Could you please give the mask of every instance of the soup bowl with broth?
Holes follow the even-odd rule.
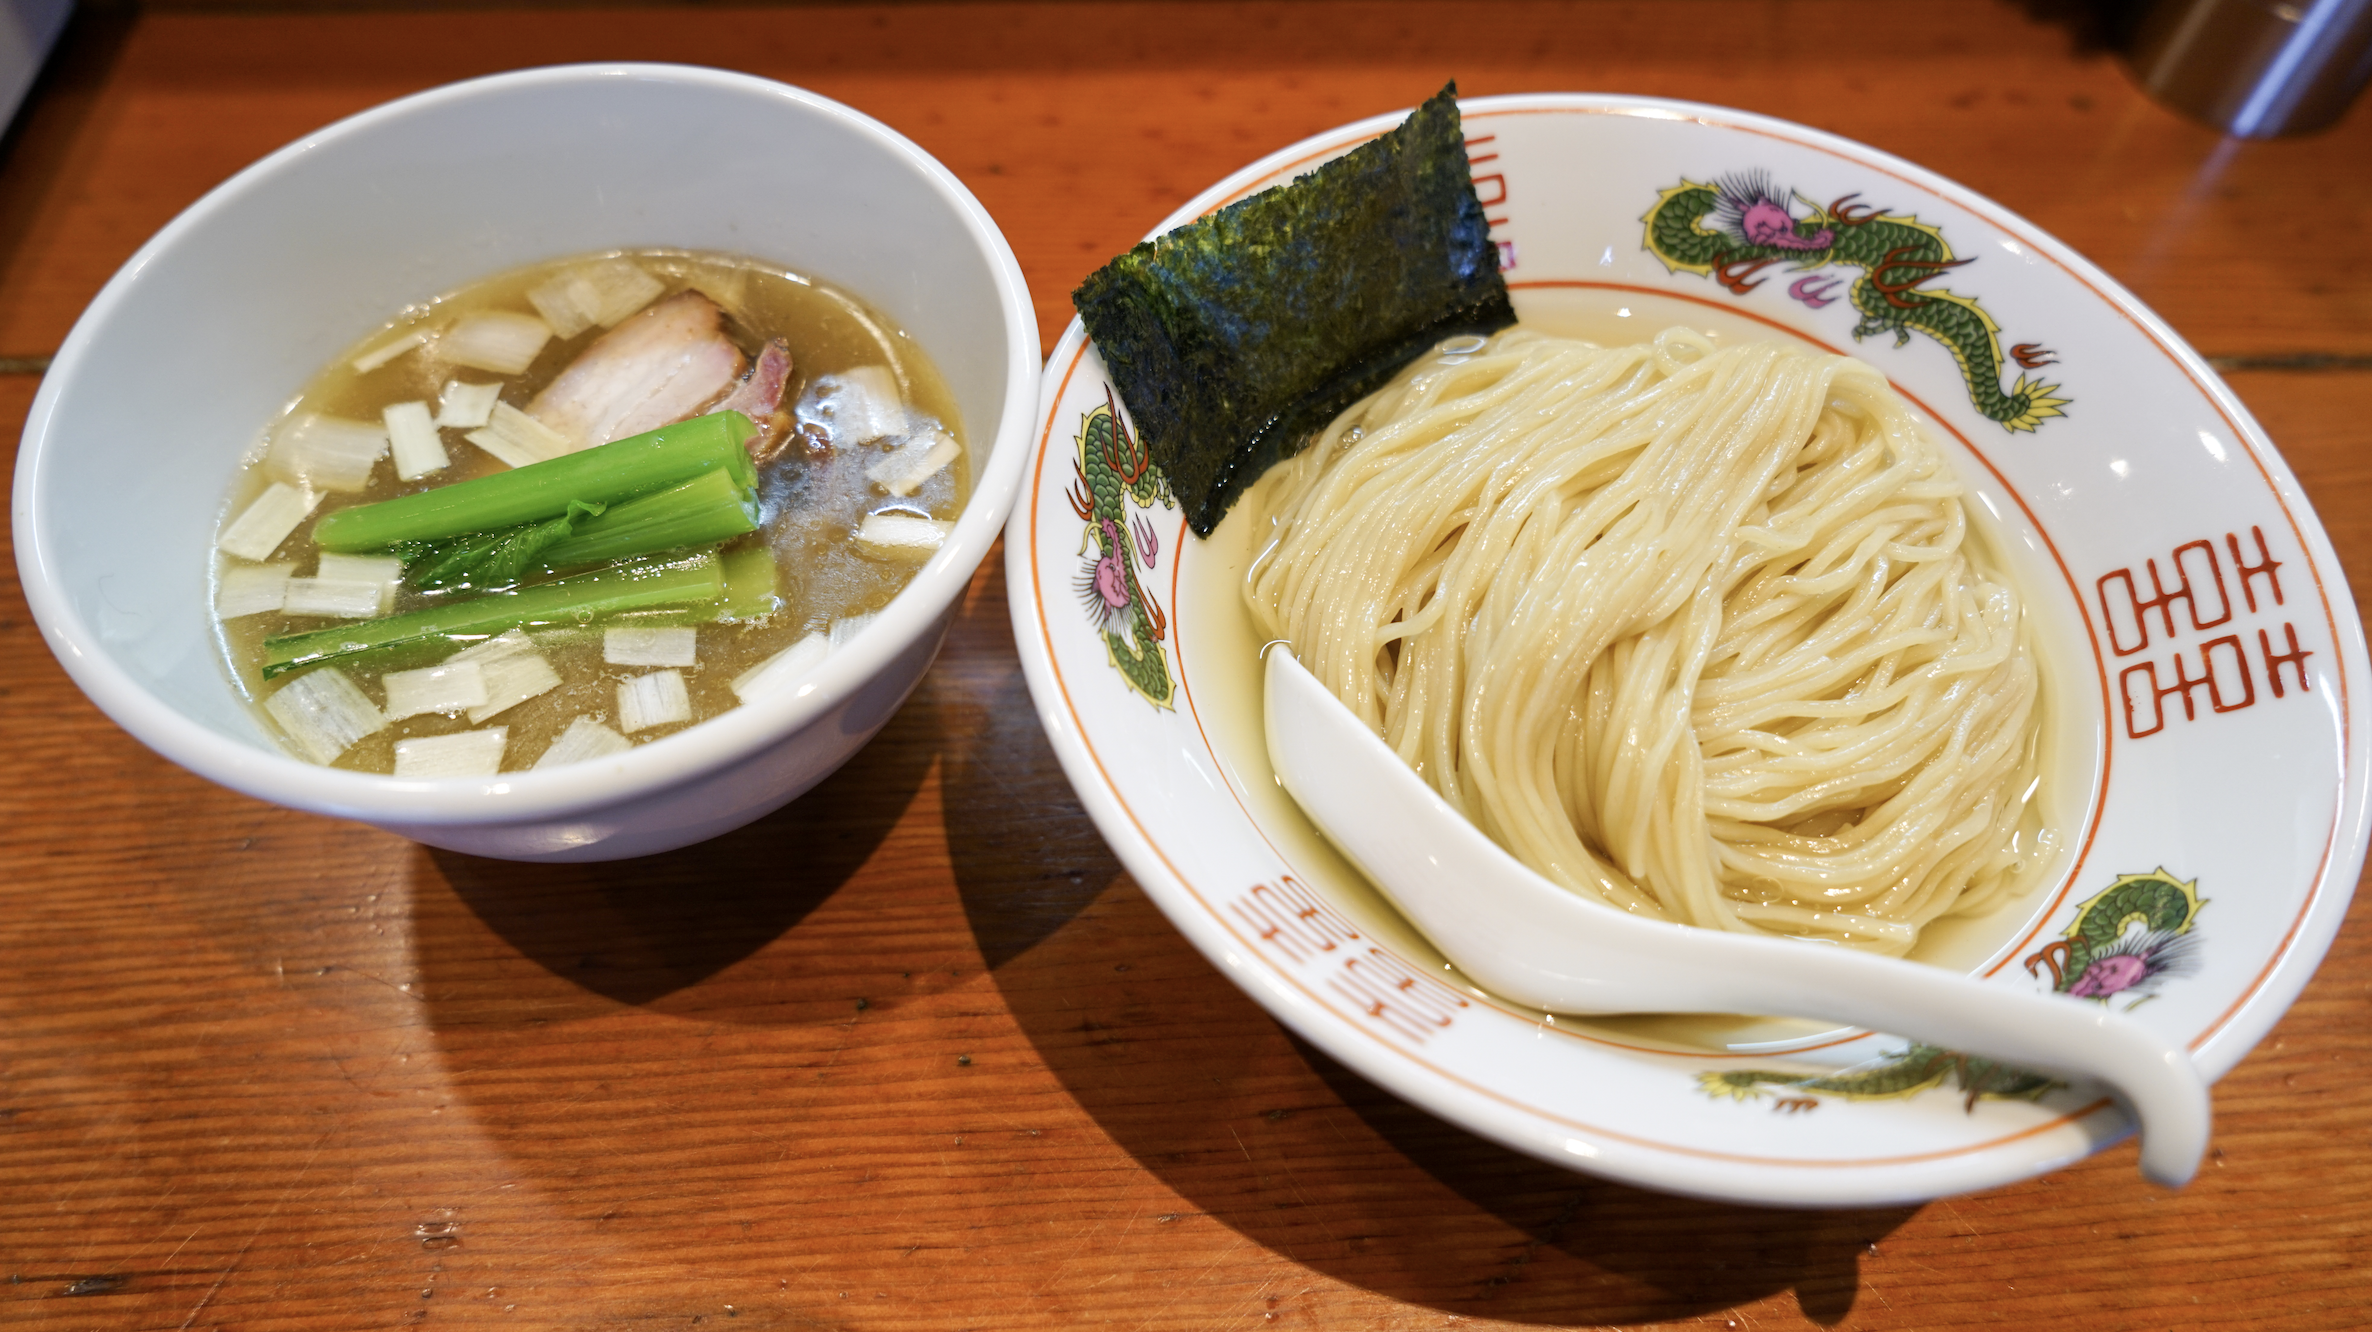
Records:
[[[1034,411],[1040,350],[1024,279],[996,224],[954,176],[914,144],[862,114],[805,91],[754,77],[683,66],[601,65],[523,71],[437,89],[373,109],[296,142],[218,187],[153,238],[102,291],[61,348],[28,418],[13,504],[19,562],[32,610],[68,673],[107,714],[160,754],[230,788],[286,806],[363,821],[434,846],[513,859],[612,860],[684,846],[743,825],[790,801],[837,768],[890,718],[936,655],[958,599],[1014,502]],[[533,768],[533,753],[487,777],[410,777],[315,764],[295,754],[225,659],[214,582],[233,478],[259,462],[338,351],[419,326],[428,303],[486,280],[573,257],[623,254],[722,256],[834,292],[930,371],[929,416],[963,445],[938,550],[896,571],[904,586],[873,599],[796,672],[693,723],[588,761]],[[802,383],[830,376],[795,364],[782,409],[796,416]],[[448,429],[456,464],[488,465]]]

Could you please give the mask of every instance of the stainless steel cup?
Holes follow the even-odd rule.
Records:
[[[2155,0],[2135,28],[2130,57],[2140,83],[2160,101],[2236,135],[2253,138],[2312,132],[2336,121],[2372,75],[2372,0]]]

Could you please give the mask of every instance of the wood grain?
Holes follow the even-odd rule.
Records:
[[[2372,1022],[2372,907],[2360,901],[2321,971],[2275,1033],[2217,1089],[2216,1155],[2179,1195],[2140,1185],[2130,1146],[2030,1183],[1914,1208],[1787,1213],[1678,1200],[1541,1166],[1408,1108],[1284,1032],[1178,937],[1119,867],[1069,791],[1028,706],[992,556],[935,671],[879,739],[814,793],[754,827],[685,852],[624,865],[536,869],[475,860],[238,798],[163,763],[112,726],[65,679],[30,624],[11,562],[0,568],[0,874],[0,1325],[69,1328],[353,1328],[452,1322],[564,1328],[1372,1327],[2343,1328],[2372,1324],[2372,1081],[2359,1036]],[[1069,286],[1202,186],[1254,156],[1345,120],[1409,104],[1454,73],[1467,92],[1601,88],[1718,100],[1848,133],[1970,183],[2086,251],[2209,355],[2282,366],[2372,355],[2372,289],[2358,256],[2372,208],[2372,112],[2301,142],[2233,145],[2148,103],[2080,28],[2013,7],[1705,1],[1685,7],[1601,4],[969,4],[868,7],[86,12],[0,161],[0,357],[45,357],[112,271],[178,210],[255,157],[334,118],[439,82],[531,63],[627,57],[725,64],[802,83],[882,117],[949,163],[1000,220],[1028,272],[1049,343],[1067,320]],[[2290,458],[2358,588],[2372,585],[2372,370],[2238,369],[2229,378]],[[0,372],[0,422],[22,423],[36,380]]]

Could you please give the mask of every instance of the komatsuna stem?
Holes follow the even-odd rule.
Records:
[[[726,593],[722,563],[713,549],[683,558],[621,563],[579,575],[395,615],[265,639],[262,675],[267,681],[300,669],[331,662],[362,664],[521,628],[582,625],[631,611],[717,607]]]
[[[323,550],[346,552],[383,549],[401,542],[437,540],[551,519],[566,513],[571,500],[611,504],[664,489],[712,470],[724,472],[741,492],[754,491],[756,474],[744,446],[756,431],[747,416],[726,410],[539,463],[376,503],[332,512],[315,523],[313,538]]]
[[[571,534],[541,550],[536,558],[555,569],[612,561],[684,547],[714,544],[758,530],[760,507],[754,495],[721,469],[712,469],[667,488],[613,505],[600,515],[579,521]]]

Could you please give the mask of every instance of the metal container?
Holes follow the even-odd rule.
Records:
[[[2372,75],[2372,0],[2300,0],[2295,4],[2266,0],[2156,0],[2136,26],[2130,53],[2140,83],[2160,101],[2238,136],[2255,138],[2312,132],[2336,121]]]
[[[72,7],[71,0],[0,0],[0,130],[5,130],[19,104],[31,86],[48,53],[62,32]]]

